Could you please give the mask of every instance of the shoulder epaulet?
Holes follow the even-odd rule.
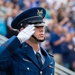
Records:
[[[53,55],[49,53],[49,56],[54,57]]]

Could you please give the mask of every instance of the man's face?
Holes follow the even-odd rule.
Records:
[[[44,40],[45,36],[44,33],[45,35],[45,27],[43,26],[35,26],[35,31],[34,35],[37,39],[42,40]]]

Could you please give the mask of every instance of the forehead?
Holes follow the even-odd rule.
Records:
[[[35,30],[42,30],[40,29],[45,30],[45,27],[43,26],[35,26]]]

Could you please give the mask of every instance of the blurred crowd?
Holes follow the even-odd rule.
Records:
[[[19,14],[25,10],[29,8],[40,6],[46,9],[46,16],[44,20],[47,25],[47,27],[45,27],[46,31],[45,32],[45,40],[42,44],[41,42],[42,47],[44,47],[47,51],[48,53],[52,53],[54,56],[55,61],[60,64],[64,66],[73,71],[75,71],[75,0],[0,0],[0,34],[1,34],[7,37],[8,38],[9,38],[14,35],[17,35],[18,34],[18,30],[12,28],[11,25],[12,20]]]

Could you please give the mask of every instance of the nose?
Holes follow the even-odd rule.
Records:
[[[42,32],[45,30],[41,29],[38,31]]]
[[[43,27],[39,29],[40,32],[44,32],[44,28]]]
[[[41,32],[44,33],[45,32],[44,28],[40,28],[39,30],[40,34]]]

